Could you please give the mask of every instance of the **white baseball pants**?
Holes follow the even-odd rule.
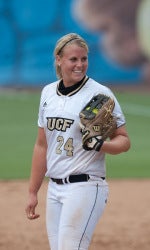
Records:
[[[48,237],[51,250],[88,250],[93,233],[96,226],[102,214],[105,207],[108,196],[108,185],[105,180],[99,179],[98,181],[92,180],[94,181],[89,180],[88,182],[73,183],[61,185],[57,184],[52,181],[49,182],[47,194],[46,219],[46,224]]]

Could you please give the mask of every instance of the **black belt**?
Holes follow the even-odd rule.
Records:
[[[87,174],[81,174],[79,175],[71,175],[63,179],[61,179],[51,178],[52,181],[57,183],[58,184],[65,184],[69,183],[82,182],[87,182],[90,178],[91,177]],[[104,180],[106,178],[104,177],[100,177]]]

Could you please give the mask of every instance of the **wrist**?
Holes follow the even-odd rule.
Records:
[[[33,196],[37,196],[37,192],[38,193],[36,190],[30,189],[29,189],[29,195]]]
[[[103,145],[104,141],[101,139],[99,140],[98,140],[94,147],[95,151],[98,151],[98,153],[101,149]]]

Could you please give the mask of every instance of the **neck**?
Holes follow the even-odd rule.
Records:
[[[78,82],[72,83],[73,82],[68,82],[68,83],[63,81],[62,79],[63,84],[65,88],[71,87],[77,84],[78,84]]]
[[[85,75],[84,78],[80,81],[75,84],[73,84],[69,86],[67,85],[66,87],[62,79],[61,81],[60,81],[58,89],[59,90],[61,94],[66,95],[72,92],[73,91],[74,91],[80,87],[83,83],[85,78],[87,77]]]
[[[64,87],[65,88],[69,88],[74,86],[79,85],[83,82],[86,76],[85,76],[78,82],[74,82],[76,83],[67,82],[69,83],[64,82],[63,78],[62,80],[62,83]]]

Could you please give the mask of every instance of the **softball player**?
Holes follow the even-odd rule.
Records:
[[[106,180],[105,153],[116,154],[129,150],[130,142],[125,126],[125,119],[119,104],[111,90],[88,77],[86,74],[88,66],[88,47],[83,38],[76,34],[72,33],[64,36],[57,42],[54,53],[55,57],[56,72],[59,80],[44,87],[42,91],[39,109],[38,126],[38,133],[33,154],[31,173],[29,188],[29,199],[26,208],[26,214],[29,219],[35,219],[40,216],[34,211],[38,202],[37,195],[38,191],[42,183],[44,176],[49,177],[49,181],[47,194],[46,219],[47,233],[51,250],[75,250],[79,249],[86,250],[89,248],[90,242],[95,228],[104,210],[108,196],[108,185]],[[84,150],[82,146],[82,137],[79,124],[79,113],[89,100],[98,93],[102,93],[106,95],[111,96],[115,99],[115,105],[114,114],[117,118],[117,128],[114,137],[110,140],[104,142],[100,152]]]

